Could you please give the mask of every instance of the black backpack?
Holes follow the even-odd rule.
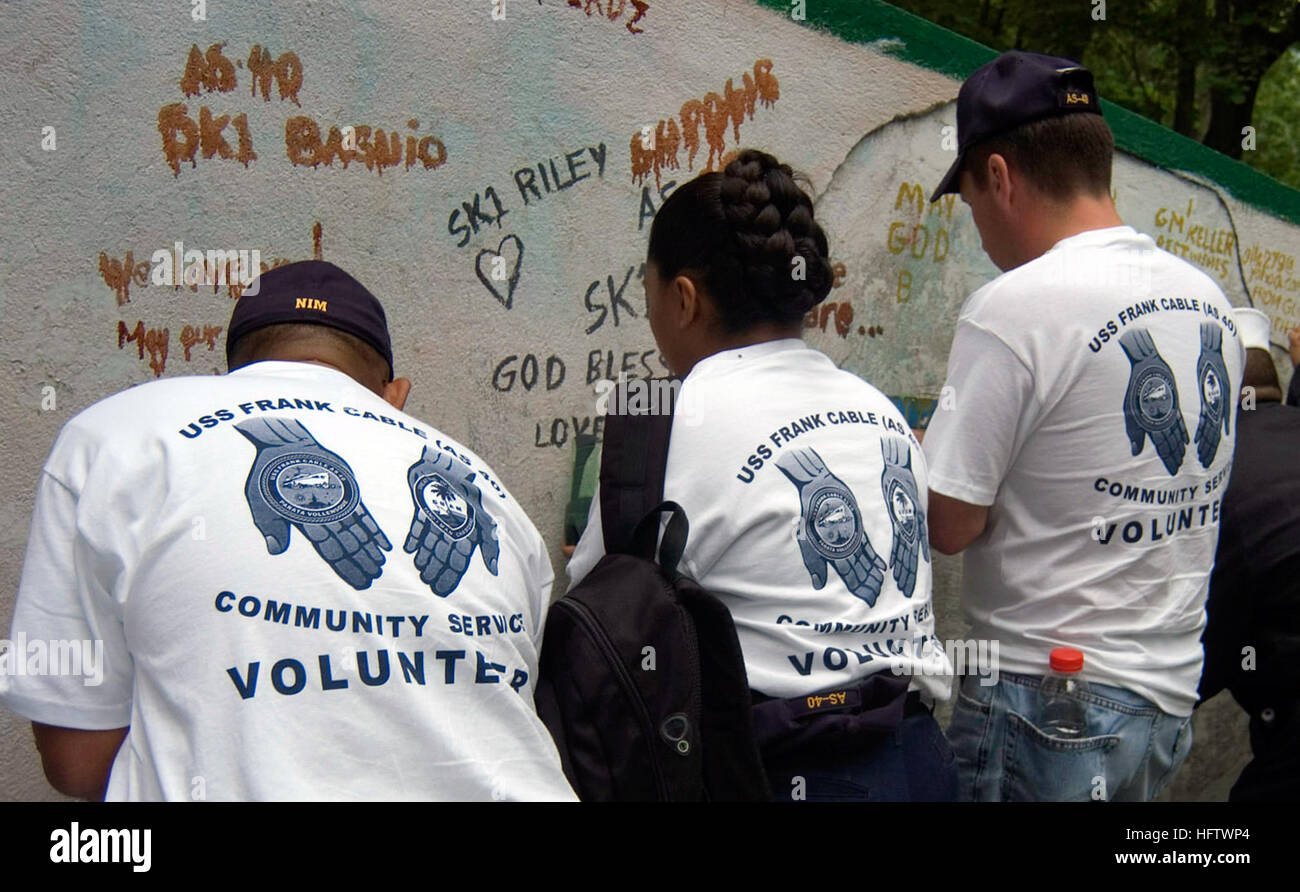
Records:
[[[559,750],[565,775],[582,801],[751,801],[772,799],[754,735],[750,692],[737,635],[728,608],[677,569],[688,535],[688,520],[681,506],[661,499],[672,415],[620,415],[611,410],[606,422],[600,477],[600,502],[606,554],[580,583],[549,608],[534,701]],[[663,514],[670,516],[655,560]]]

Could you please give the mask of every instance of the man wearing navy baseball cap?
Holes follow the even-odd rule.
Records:
[[[957,110],[959,144],[957,157],[932,195],[931,201],[937,201],[941,195],[960,192],[959,178],[968,150],[981,141],[1013,130],[1023,124],[1073,113],[1102,115],[1091,72],[1067,59],[1013,50],[979,69],[964,83],[959,92]]]
[[[545,545],[533,524],[484,460],[447,435],[401,411],[411,383],[395,376],[385,312],[372,293],[336,265],[307,260],[269,270],[236,304],[228,330],[228,375],[163,378],[108,397],[72,418],[56,441],[41,477],[10,639],[95,642],[85,675],[0,672],[0,702],[31,721],[48,779],[67,795],[118,800],[575,799],[550,736],[533,709],[533,684],[553,576]]]
[[[1233,459],[1236,399],[1245,356],[1228,301],[1212,279],[1121,221],[1110,192],[1114,145],[1089,71],[1072,60],[1019,51],[1004,53],[969,76],[957,98],[958,152],[933,195],[960,193],[987,254],[1003,274],[967,297],[958,317],[948,364],[946,392],[923,440],[930,471],[929,526],[933,546],[948,555],[964,551],[963,602],[974,636],[999,643],[999,680],[966,674],[949,731],[966,799],[1149,800],[1167,786],[1191,748],[1193,711],[1203,656],[1199,640],[1218,531],[1220,487]],[[1075,690],[1063,698],[1052,695],[1053,686]]]
[[[411,386],[408,379],[394,379],[391,342],[383,306],[362,284],[339,267],[320,259],[293,263],[271,269],[260,276],[257,289],[237,302],[227,330],[227,361],[231,371],[263,358],[311,362],[339,368],[399,409],[403,407]]]

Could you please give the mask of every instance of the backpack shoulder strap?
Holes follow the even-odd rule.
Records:
[[[631,553],[632,535],[639,522],[662,501],[668,450],[673,418],[671,412],[655,414],[623,414],[626,392],[620,383],[605,419],[599,480],[601,520],[606,554]]]

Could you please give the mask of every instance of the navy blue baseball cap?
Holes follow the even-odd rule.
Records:
[[[245,335],[269,325],[288,323],[318,324],[332,327],[357,337],[375,349],[388,363],[390,381],[393,375],[393,358],[390,338],[382,305],[363,285],[339,267],[321,260],[307,260],[276,267],[261,274],[255,287],[250,285],[248,293],[238,298],[227,329],[226,351],[228,365],[233,346]]]
[[[959,192],[959,176],[967,151],[981,140],[1007,132],[1023,124],[1049,117],[1074,113],[1102,114],[1092,73],[1078,63],[1068,59],[1021,51],[1009,51],[976,70],[961,86],[957,101],[958,156],[929,200],[936,202],[941,195]]]

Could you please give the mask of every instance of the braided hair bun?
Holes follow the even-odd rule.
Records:
[[[701,280],[727,331],[736,333],[765,322],[795,323],[829,294],[833,277],[825,233],[815,220],[811,197],[797,184],[793,170],[768,153],[750,149],[741,152],[720,172],[704,174],[672,193],[656,216],[651,230],[649,257],[658,267],[661,275],[670,278],[687,271]]]

